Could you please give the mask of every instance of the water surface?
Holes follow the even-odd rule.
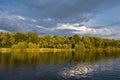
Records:
[[[4,53],[0,53],[0,80],[120,80],[120,75],[119,77],[120,71],[120,51],[88,51],[84,52],[79,51],[75,52],[50,52],[34,53],[18,52]]]

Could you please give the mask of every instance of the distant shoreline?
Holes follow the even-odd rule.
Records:
[[[19,49],[5,48],[0,48],[0,52],[10,52],[14,51],[19,52],[23,51],[26,52],[54,52],[67,51],[75,51],[75,49],[63,49],[49,48],[29,48],[23,49]]]
[[[23,52],[21,51],[26,52],[55,52],[68,51],[81,51],[92,50],[105,51],[118,50],[120,50],[120,48],[104,48],[90,49],[82,50],[68,49],[63,49],[49,48],[33,48],[19,49],[5,48],[0,48],[0,52],[4,52],[2,53],[9,52],[13,52],[11,51],[15,52],[13,51],[18,52]]]

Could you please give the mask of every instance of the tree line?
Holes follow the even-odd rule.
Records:
[[[76,34],[72,36],[60,36],[56,35],[52,36],[48,35],[41,36],[36,33],[32,32],[24,33],[26,34],[18,32],[14,33],[8,33],[0,32],[0,47],[3,48],[18,48],[22,49],[27,48],[51,48],[66,49],[87,49],[102,48],[120,48],[120,40],[108,39],[101,38],[97,37],[87,36],[80,36]]]

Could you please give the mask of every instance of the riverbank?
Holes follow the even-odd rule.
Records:
[[[50,48],[33,48],[19,49],[5,48],[0,48],[0,52],[4,53],[9,52],[55,52],[68,51],[92,51],[90,50],[94,51],[92,50],[103,51],[107,51],[120,50],[120,48],[103,48],[89,49],[82,50],[68,49],[64,49]]]
[[[55,52],[68,51],[75,51],[75,49],[63,49],[49,48],[29,48],[23,49],[19,49],[5,48],[0,48],[0,52],[4,52],[2,53],[9,52],[15,52],[13,51],[19,52],[23,51],[24,52]]]
[[[116,50],[120,50],[120,48],[97,48],[97,50],[101,51],[102,50],[107,51]]]

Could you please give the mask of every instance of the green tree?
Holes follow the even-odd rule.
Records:
[[[12,47],[12,48],[17,49],[17,48],[22,49],[28,48],[27,47],[27,43],[25,42],[18,42],[17,44],[13,44]]]
[[[86,49],[90,49],[94,47],[93,46],[91,42],[89,37],[85,36],[87,37],[83,37],[82,40],[84,44]]]
[[[31,42],[29,43],[28,44],[28,48],[39,48],[39,45]]]
[[[39,42],[39,37],[37,33],[29,32],[26,34],[28,44],[30,42],[38,44]]]
[[[81,43],[75,45],[75,49],[78,50],[85,50],[85,46],[83,42],[79,42]]]

